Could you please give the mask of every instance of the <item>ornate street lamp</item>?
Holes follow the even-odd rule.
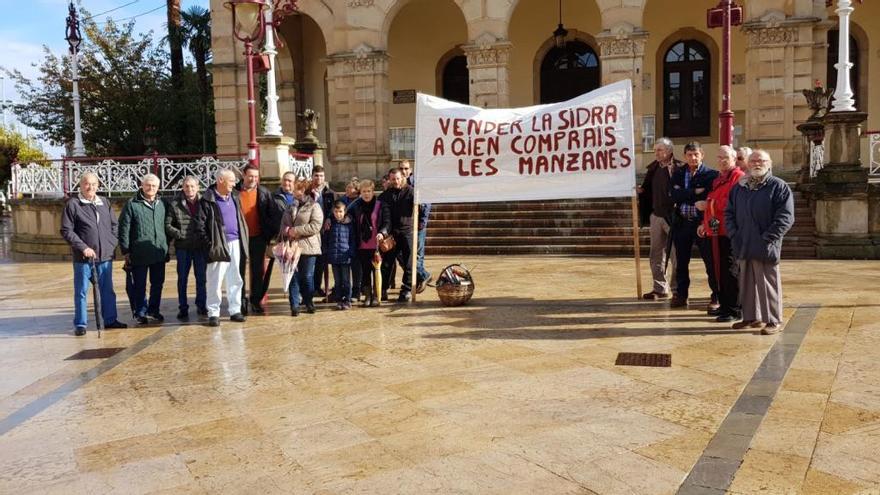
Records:
[[[269,136],[282,136],[282,130],[277,103],[279,99],[276,88],[275,65],[275,58],[277,54],[275,42],[275,29],[279,27],[283,18],[294,13],[297,9],[296,0],[273,0],[266,10],[264,15],[267,28],[265,33],[264,54],[268,56],[268,69],[266,73],[267,81],[267,106],[264,135]]]
[[[78,70],[78,49],[82,41],[77,12],[72,0],[69,2],[69,14],[66,20],[66,34],[65,39],[69,45],[69,50],[71,58],[72,82],[72,96],[74,115],[74,144],[72,152],[73,156],[85,156],[85,149],[83,144],[80,111],[80,98],[78,82],[79,81]]]
[[[707,11],[707,24],[709,28],[721,27],[723,40],[722,45],[722,108],[719,114],[719,140],[721,145],[732,145],[733,138],[734,114],[731,109],[731,27],[741,25],[743,18],[743,12],[742,7],[737,5],[731,0],[720,0],[719,5]]]
[[[560,48],[564,48],[566,41],[566,37],[568,33],[568,30],[564,28],[562,18],[562,0],[559,0],[559,23],[557,29],[553,31],[553,36],[555,43],[556,47]]]
[[[248,160],[251,165],[259,166],[259,148],[256,138],[256,118],[254,82],[253,43],[263,37],[265,30],[265,22],[263,11],[266,6],[265,0],[230,0],[223,5],[232,11],[233,28],[235,37],[244,43],[245,49],[244,53],[246,61],[249,126]]]

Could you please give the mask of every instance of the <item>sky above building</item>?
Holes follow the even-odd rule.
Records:
[[[38,75],[37,67],[45,56],[44,46],[56,54],[63,54],[67,49],[67,43],[64,39],[69,0],[0,0],[0,5],[4,13],[0,19],[0,66],[10,70],[20,70],[26,77],[33,78]],[[109,18],[122,23],[135,21],[135,30],[139,32],[153,31],[156,43],[163,37],[166,29],[166,0],[75,0],[78,9],[85,9],[99,22],[104,22]],[[2,81],[5,98],[16,103],[20,100],[11,80],[6,78]],[[24,134],[34,135],[34,131],[27,129],[15,120],[14,112],[10,108],[6,114],[6,121]],[[184,11],[192,5],[200,5],[208,9],[210,0],[181,0],[181,7]],[[58,157],[63,152],[60,148],[44,143],[37,137],[37,141],[51,156]]]

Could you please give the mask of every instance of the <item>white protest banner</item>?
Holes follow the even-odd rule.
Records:
[[[632,196],[635,185],[635,158],[632,109],[631,82],[625,79],[565,102],[514,109],[486,109],[464,105],[423,94],[417,95],[415,180],[420,202],[433,203],[615,197]]]

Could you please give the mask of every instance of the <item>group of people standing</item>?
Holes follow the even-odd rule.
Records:
[[[711,295],[706,311],[719,322],[733,322],[733,329],[759,328],[763,334],[776,334],[782,327],[782,297],[779,264],[783,237],[794,224],[794,202],[792,192],[786,182],[772,174],[772,159],[766,151],[720,145],[717,158],[718,170],[705,166],[702,146],[694,141],[684,146],[685,162],[675,159],[673,141],[662,137],[655,144],[655,159],[648,167],[647,173],[639,189],[641,223],[650,225],[650,260],[653,282],[653,289],[641,297],[647,300],[669,300],[672,308],[688,308],[690,289],[689,265],[695,243],[705,268]],[[667,270],[671,260],[673,277],[668,281]]]
[[[417,291],[422,292],[432,277],[424,268],[424,234],[431,205],[419,205],[419,247],[414,249],[412,238],[413,193],[410,163],[406,162],[390,170],[386,189],[377,196],[373,181],[352,179],[339,199],[326,182],[323,168],[315,165],[311,179],[299,178],[291,172],[285,173],[275,194],[260,184],[259,168],[245,167],[240,182],[234,171],[225,169],[216,172],[215,182],[202,193],[197,177],[185,177],[181,191],[171,199],[159,198],[159,177],[146,174],[136,195],[124,205],[117,221],[108,201],[96,195],[100,179],[91,172],[81,176],[79,193],[65,204],[61,233],[72,248],[74,266],[75,335],[84,335],[87,323],[87,294],[94,264],[102,301],[102,316],[106,328],[126,328],[117,316],[111,264],[117,245],[125,259],[126,289],[134,320],[140,324],[164,321],[160,306],[171,243],[177,260],[178,320],[189,320],[188,280],[192,271],[196,283],[195,306],[197,315],[207,317],[208,326],[218,326],[224,285],[226,290],[230,320],[243,323],[249,313],[264,315],[271,270],[266,256],[274,242],[295,245],[297,254],[296,269],[287,288],[292,316],[317,311],[313,300],[330,292],[340,310],[350,309],[363,293],[363,306],[377,306],[380,300],[387,300],[396,262],[402,266],[404,277],[398,299],[401,303],[411,299],[411,256],[418,255]],[[373,287],[373,257],[381,257],[382,285],[377,292]],[[325,272],[332,269],[335,286],[320,288]],[[378,245],[388,238],[395,239],[388,249],[379,254]]]

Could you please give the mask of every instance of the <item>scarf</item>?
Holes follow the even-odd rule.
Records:
[[[372,215],[373,210],[376,204],[377,198],[375,197],[369,202],[362,201],[359,206],[359,219],[358,227],[360,234],[360,238],[362,242],[369,242],[372,238],[372,232],[373,228]]]
[[[756,190],[763,186],[767,179],[771,174],[768,169],[768,172],[761,176],[754,176],[750,174],[747,177],[747,185],[750,190]]]

